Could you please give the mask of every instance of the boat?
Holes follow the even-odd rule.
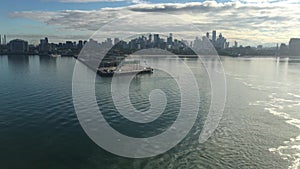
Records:
[[[103,77],[111,77],[115,75],[123,75],[138,74],[142,74],[153,73],[153,68],[152,68],[149,66],[143,67],[141,66],[139,61],[127,61],[122,63],[117,67],[106,67],[98,68],[97,70],[97,74]]]
[[[114,75],[123,75],[138,74],[142,74],[153,73],[153,69],[150,67],[145,67],[145,68],[138,70],[130,70],[126,71],[118,70],[113,70],[104,68],[100,68],[97,70],[97,74],[101,75],[99,76],[108,77],[112,77]]]
[[[61,55],[57,54],[52,54],[49,56],[54,57],[61,57]]]

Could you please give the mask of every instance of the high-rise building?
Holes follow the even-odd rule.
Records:
[[[196,37],[194,41],[193,48],[196,49],[200,49],[202,47],[201,44],[201,39],[200,41],[199,37]]]
[[[84,41],[80,40],[79,39],[77,47],[80,49],[83,47],[83,42]]]
[[[206,33],[206,38],[209,39],[210,37],[209,36],[209,32]]]
[[[154,34],[154,43],[160,42],[159,41],[160,37],[159,39],[159,34]]]
[[[290,38],[289,47],[290,55],[293,56],[300,56],[300,38],[292,38],[291,40]]]
[[[216,31],[214,29],[212,32],[212,41],[214,45],[216,41]]]
[[[225,48],[229,48],[230,44],[230,42],[226,42],[225,44]]]
[[[112,43],[112,39],[111,38],[107,38],[107,40],[106,41],[109,46],[110,46],[114,45]]]
[[[75,46],[72,45],[74,45],[72,41],[66,41],[65,44],[65,48],[70,49],[71,49]]]
[[[160,39],[159,34],[154,34],[154,47],[159,47],[159,45]]]
[[[46,52],[44,53],[48,52],[49,48],[48,39],[46,36],[44,39],[40,39],[39,51],[42,52]]]
[[[236,41],[234,41],[234,47],[237,48],[238,46],[238,42]]]
[[[172,45],[173,41],[172,33],[170,33],[169,37],[167,39],[167,45]]]
[[[148,40],[150,44],[152,41],[152,34],[149,34],[149,37]]]
[[[3,44],[6,45],[6,35],[4,35]]]
[[[114,38],[114,45],[118,44],[120,42],[119,38]]]
[[[17,39],[13,39],[15,40],[10,41],[8,47],[9,45],[9,51],[12,53],[23,53],[28,52],[28,42],[23,40]]]
[[[221,32],[218,38],[216,44],[215,42],[215,47],[219,48],[220,49],[224,49],[226,46],[226,39],[222,36]]]

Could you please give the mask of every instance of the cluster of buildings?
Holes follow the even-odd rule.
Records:
[[[88,45],[89,46],[97,46],[98,44],[98,47],[103,46],[111,49],[108,53],[109,56],[123,56],[127,54],[131,54],[135,52],[136,51],[143,49],[156,48],[166,50],[176,54],[185,55],[190,55],[194,54],[189,45],[187,41],[183,40],[174,39],[172,33],[168,34],[170,36],[162,37],[158,34],[150,34],[137,37],[132,39],[128,41],[121,40],[118,38],[114,38],[114,40],[110,39],[112,38],[107,38],[105,41],[100,43],[92,39],[89,40]]]
[[[117,42],[116,44],[116,39],[114,44],[119,46],[119,48],[121,48],[131,50],[136,50],[152,48],[158,48],[168,50],[172,50],[170,49],[177,50],[184,50],[187,48],[187,44],[184,43],[184,40],[179,41],[181,40],[174,39],[172,33],[170,33],[168,37],[164,38],[160,37],[160,35],[158,34],[150,34],[147,36],[141,36],[133,39],[128,42],[128,43],[124,41],[117,41],[118,43]]]
[[[292,56],[290,57],[296,56],[300,56],[300,38],[291,38],[288,45],[284,43],[278,44],[277,45],[276,49],[275,47],[276,53],[276,55],[283,56]],[[261,49],[263,48],[259,48],[257,49]]]
[[[72,41],[67,41],[64,43],[59,43],[57,44],[53,43],[49,43],[49,41],[47,37],[43,38],[45,39],[40,39],[40,42],[38,46],[32,46],[32,49],[29,50],[32,52],[37,53],[41,55],[57,54],[71,56],[79,53],[80,51],[87,42],[88,41],[79,40],[78,42]]]
[[[198,48],[202,48],[204,49],[207,48],[211,47],[207,45],[212,44],[214,48],[218,49],[222,49],[229,48],[229,43],[225,37],[224,38],[221,32],[217,38],[217,34],[216,30],[213,30],[212,32],[212,36],[210,39],[210,34],[211,33],[207,32],[205,37],[204,35],[200,40],[197,36],[196,39],[194,41],[193,47]]]
[[[214,29],[214,31],[212,31],[212,36],[210,39],[210,34],[208,33],[200,39],[199,37],[196,37],[194,41],[189,43],[188,41],[182,39],[180,40],[173,38],[173,36],[171,32],[168,37],[164,38],[160,37],[160,35],[158,34],[149,34],[148,37],[144,36],[139,37],[131,40],[129,43],[125,44],[124,48],[133,49],[155,48],[159,48],[169,50],[189,50],[186,48],[203,49],[208,49],[213,47],[217,49],[222,49],[229,48],[229,41],[228,43],[226,39],[221,32],[217,38],[217,33]],[[235,43],[236,47],[238,45],[236,41]]]
[[[47,55],[54,54],[69,55],[71,56],[78,53],[87,42],[88,41],[84,41],[80,40],[77,42],[69,41],[64,42],[66,43],[60,43],[56,44],[54,43],[50,43],[47,37],[43,39],[40,39],[40,43],[37,45],[29,44],[28,41],[23,40],[19,39],[14,39],[6,43],[6,37],[5,35],[0,44],[0,54],[8,54],[37,55]]]

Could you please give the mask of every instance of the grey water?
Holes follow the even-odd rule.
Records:
[[[225,72],[227,84],[227,93],[225,109],[222,118],[218,127],[211,137],[203,144],[198,144],[198,138],[204,123],[210,104],[211,95],[209,78],[200,59],[187,59],[183,60],[192,70],[199,84],[200,100],[200,105],[197,119],[193,127],[184,140],[167,152],[155,157],[139,159],[133,159],[121,157],[106,151],[98,146],[89,138],[80,125],[75,112],[72,97],[72,79],[73,71],[76,59],[62,57],[57,58],[33,56],[0,56],[0,169],[7,169],[69,169],[92,169],[99,168],[103,169],[178,168],[292,168],[296,169],[300,167],[300,63],[294,62],[287,59],[265,58],[237,58],[221,57],[222,62]],[[165,92],[168,101],[165,111],[160,118],[146,125],[141,125],[128,121],[117,112],[110,97],[110,78],[96,77],[95,92],[99,107],[109,124],[121,133],[134,137],[149,137],[162,132],[172,125],[177,116],[180,105],[180,92],[175,80],[162,71],[155,71],[150,75],[140,75],[133,79],[130,86],[130,99],[134,107],[141,110],[146,110],[149,106],[149,93],[153,90],[158,88]],[[179,62],[167,60],[174,69],[180,69]],[[213,60],[210,68],[214,67]]]

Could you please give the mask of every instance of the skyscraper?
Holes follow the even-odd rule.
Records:
[[[158,42],[160,38],[159,39],[159,34],[154,34],[154,43],[157,43]]]
[[[222,35],[221,33],[220,33],[216,43],[215,42],[215,47],[219,48],[220,49],[224,49],[226,45],[226,40]]]
[[[152,34],[149,34],[149,37],[148,40],[150,44],[152,41]]]
[[[216,31],[214,29],[212,32],[212,41],[214,45],[216,41]]]
[[[3,44],[6,45],[6,35],[4,35]]]
[[[159,45],[160,39],[159,34],[154,34],[154,47],[159,47]]]
[[[234,41],[234,47],[237,48],[238,46],[238,42],[236,41]]]
[[[210,37],[209,36],[209,32],[206,33],[206,38],[209,39]]]
[[[167,45],[172,45],[173,41],[172,33],[170,33],[169,37],[167,39]]]
[[[44,39],[40,39],[40,41],[39,50],[42,52],[46,52],[44,53],[48,52],[49,48],[48,42],[48,38],[46,36]]]
[[[84,41],[80,40],[79,39],[77,47],[80,49],[83,47],[83,42]]]
[[[106,40],[108,45],[111,46],[113,45],[113,42],[111,38],[107,38],[107,40]]]
[[[120,39],[118,38],[114,38],[114,45],[118,44],[120,41]]]

